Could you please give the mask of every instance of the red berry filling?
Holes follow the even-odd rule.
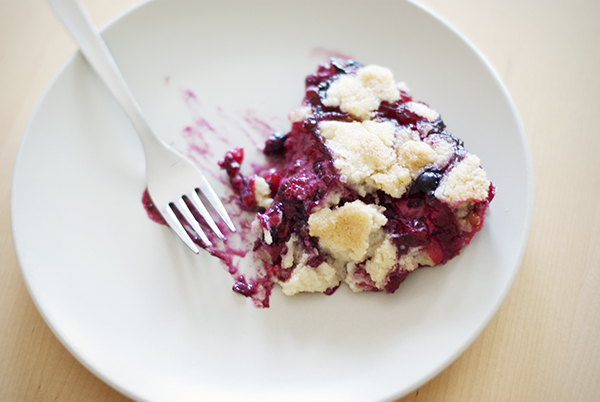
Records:
[[[296,236],[305,254],[309,256],[305,265],[316,268],[330,257],[319,245],[318,239],[310,236],[307,229],[309,216],[325,202],[330,194],[341,194],[338,206],[358,200],[384,207],[387,221],[383,229],[392,239],[399,258],[415,249],[422,250],[429,259],[431,265],[443,264],[457,255],[483,225],[485,211],[494,195],[494,187],[490,183],[488,197],[482,201],[467,200],[469,207],[466,218],[458,215],[458,207],[436,198],[435,192],[447,170],[463,159],[467,154],[462,141],[448,133],[441,118],[431,121],[417,113],[407,104],[413,100],[407,92],[401,90],[399,99],[392,103],[383,101],[373,115],[379,121],[390,121],[399,127],[405,127],[418,132],[421,139],[440,138],[453,145],[453,153],[445,167],[425,170],[414,180],[402,197],[396,199],[380,190],[363,196],[349,188],[335,166],[331,150],[326,146],[318,128],[320,122],[330,120],[349,122],[357,119],[339,107],[325,106],[323,101],[332,82],[341,75],[354,73],[363,66],[354,61],[332,60],[331,63],[320,66],[315,74],[309,75],[306,80],[306,92],[303,104],[309,107],[311,112],[304,120],[293,122],[290,132],[273,134],[266,142],[264,152],[271,168],[262,175],[272,191],[273,202],[266,211],[257,213],[256,222],[267,234],[256,241],[254,249],[266,263],[268,275],[275,282],[285,282],[291,277],[293,268],[282,268],[282,260],[287,252],[287,244],[292,235]],[[383,286],[377,286],[362,263],[357,265],[352,274],[357,285],[361,290],[394,292],[411,271],[398,265],[388,274]],[[253,181],[239,177],[238,161],[229,152],[221,165],[227,172],[234,188],[240,195],[244,206],[251,207],[252,202],[245,200],[252,193]],[[237,292],[247,295],[246,287],[238,287]],[[326,289],[325,294],[332,294],[336,287]]]

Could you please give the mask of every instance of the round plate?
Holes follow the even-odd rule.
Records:
[[[420,270],[410,276],[395,294],[354,294],[343,286],[334,295],[306,294],[287,299],[275,288],[270,309],[256,309],[249,300],[231,291],[232,279],[217,260],[205,254],[194,256],[167,228],[149,221],[140,202],[145,187],[143,150],[124,113],[78,53],[67,62],[41,100],[25,132],[15,166],[11,205],[14,244],[25,282],[43,318],[68,350],[97,376],[125,394],[137,400],[285,401],[392,401],[426,382],[455,360],[477,337],[502,303],[520,266],[527,240],[533,205],[532,169],[527,143],[517,112],[501,82],[478,52],[444,22],[413,3],[393,0],[365,3],[361,0],[285,2],[276,0],[244,1],[157,1],[146,3],[111,24],[103,34],[150,123],[162,137],[178,146],[195,145],[200,165],[210,170],[213,183],[218,192],[226,192],[216,162],[229,145],[254,146],[252,123],[268,122],[273,129],[287,130],[286,114],[301,104],[305,76],[329,55],[346,54],[365,64],[384,65],[409,86],[415,99],[425,101],[442,114],[449,130],[479,156],[497,191],[483,229],[461,255],[442,267]],[[192,138],[186,127],[200,127],[206,112],[232,123]]]

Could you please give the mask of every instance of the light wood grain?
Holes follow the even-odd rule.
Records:
[[[600,193],[600,134],[597,124],[600,106],[600,2],[591,0],[568,1],[516,0],[501,1],[461,0],[423,0],[423,4],[446,19],[478,47],[496,69],[508,88],[523,119],[533,158],[535,182],[535,207],[529,243],[521,270],[506,300],[490,324],[468,350],[437,377],[400,401],[600,401]],[[0,8],[0,401],[125,401],[129,400],[99,380],[72,357],[50,331],[35,308],[20,275],[10,233],[9,203],[12,169],[21,135],[36,103],[55,74],[76,48],[43,0],[1,0]],[[139,1],[135,0],[86,0],[86,4],[97,25],[102,25]]]

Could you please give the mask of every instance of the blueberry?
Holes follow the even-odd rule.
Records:
[[[282,133],[276,132],[269,137],[266,142],[264,150],[265,155],[270,156],[283,152],[284,150],[285,143],[287,139],[287,135]]]
[[[325,81],[318,84],[318,88],[320,92],[326,92],[328,89],[330,85],[330,83],[329,81]]]
[[[441,178],[441,174],[430,171],[426,171],[419,176],[415,181],[414,186],[414,190],[426,193],[435,190],[437,187]]]
[[[345,74],[347,74],[358,68],[362,66],[362,64],[358,62],[353,60],[349,60],[338,58],[332,58],[331,61],[331,65],[337,69]]]

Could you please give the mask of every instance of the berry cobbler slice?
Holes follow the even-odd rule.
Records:
[[[249,178],[239,173],[244,151],[237,148],[228,152],[219,165],[227,171],[232,185],[245,209],[258,212],[252,226],[258,238],[254,246],[255,256],[264,263],[261,276],[252,283],[240,276],[233,289],[253,297],[253,286],[260,284],[263,289],[277,282],[286,296],[308,291],[332,293],[345,281],[354,292],[371,291],[394,292],[405,278],[417,268],[445,263],[459,253],[482,227],[486,210],[494,195],[494,187],[481,167],[479,158],[466,150],[462,142],[447,131],[439,114],[425,103],[413,100],[405,85],[396,83],[388,69],[377,66],[366,66],[351,60],[333,59],[306,78],[306,93],[301,107],[290,114],[291,130],[285,134],[275,133],[266,141],[264,152],[269,163],[265,169]]]

